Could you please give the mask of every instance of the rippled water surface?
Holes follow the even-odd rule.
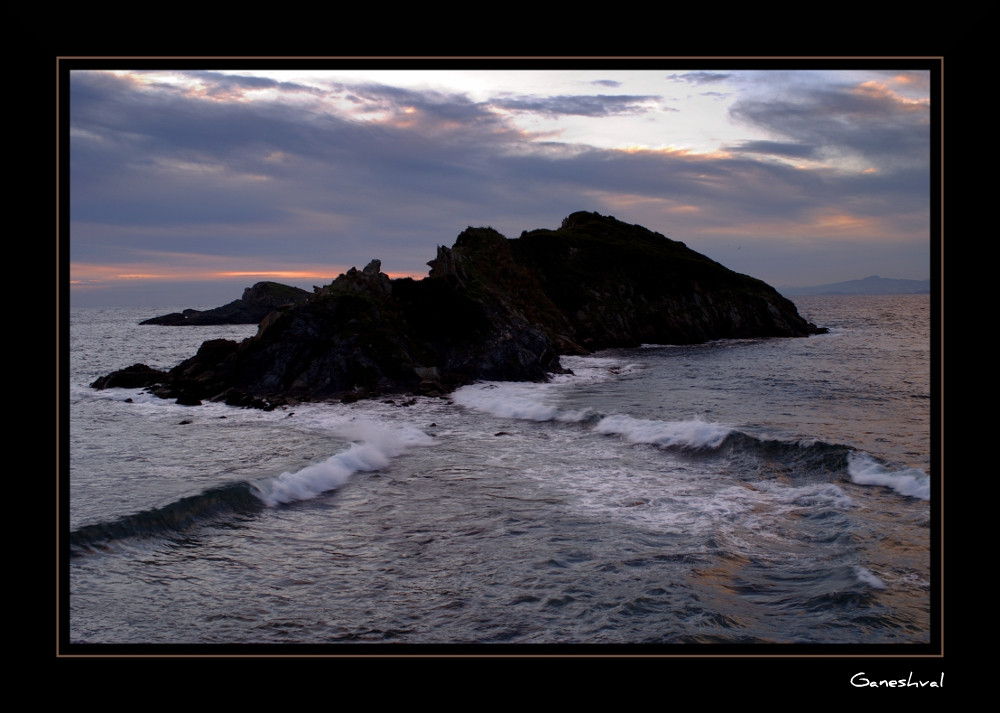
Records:
[[[804,339],[726,341],[687,347],[650,346],[563,360],[575,372],[546,384],[476,384],[443,399],[396,397],[352,404],[307,404],[266,413],[217,405],[183,407],[134,390],[95,391],[86,386],[98,376],[139,361],[166,369],[193,354],[204,339],[252,336],[255,327],[139,327],[136,322],[162,310],[76,310],[71,313],[69,473],[69,638],[72,643],[541,644],[929,643],[931,637],[933,518],[936,483],[931,444],[929,298],[925,296],[800,298],[800,312],[832,333]]]

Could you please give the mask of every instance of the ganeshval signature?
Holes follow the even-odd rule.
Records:
[[[852,686],[857,687],[928,687],[939,688],[943,687],[944,673],[941,672],[939,680],[914,680],[912,670],[905,679],[880,679],[876,680],[868,678],[865,672],[860,672],[853,675],[850,681]]]

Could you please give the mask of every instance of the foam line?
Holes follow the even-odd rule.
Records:
[[[867,569],[861,566],[857,565],[854,568],[855,575],[859,581],[875,589],[885,589],[887,586],[884,581]]]
[[[926,500],[930,500],[930,478],[921,470],[917,468],[906,468],[894,471],[879,463],[866,454],[852,452],[848,458],[848,472],[853,482],[864,485],[875,485],[888,487],[905,496]]]
[[[563,411],[539,399],[539,388],[537,384],[508,384],[481,383],[463,387],[452,394],[453,401],[461,406],[493,415],[498,417],[541,422],[548,421],[578,422],[587,418],[590,412],[585,410],[579,411]]]
[[[721,424],[705,422],[699,419],[675,422],[639,419],[625,415],[612,415],[604,418],[596,425],[595,431],[599,433],[619,435],[629,442],[656,445],[662,447],[701,448],[718,448],[733,429]]]
[[[255,493],[266,505],[271,506],[313,498],[320,494],[340,487],[349,480],[354,473],[375,471],[387,467],[393,458],[401,455],[414,446],[431,444],[435,440],[415,428],[390,429],[374,423],[363,422],[349,425],[341,430],[341,435],[360,440],[323,462],[310,465],[296,472],[284,472],[280,476],[254,484]]]

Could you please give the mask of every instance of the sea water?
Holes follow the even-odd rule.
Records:
[[[66,637],[71,644],[300,644],[529,645],[926,644],[932,640],[936,499],[941,487],[932,422],[931,302],[928,295],[797,297],[800,313],[831,332],[802,339],[726,340],[691,346],[651,346],[562,359],[573,372],[544,383],[476,383],[441,398],[395,395],[351,404],[311,403],[265,412],[213,403],[188,408],[135,389],[91,390],[95,378],[137,362],[167,369],[189,356],[208,338],[243,339],[257,332],[255,326],[187,327],[138,326],[140,320],[177,309],[73,309],[70,314],[63,487]]]

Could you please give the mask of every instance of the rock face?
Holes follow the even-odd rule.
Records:
[[[166,373],[152,368],[144,364],[136,364],[114,372],[98,379],[90,385],[95,389],[116,388],[141,388],[161,382],[167,377]]]
[[[762,281],[732,271],[675,241],[636,225],[629,225],[600,214],[580,212],[566,218],[558,231],[538,230],[524,233],[511,243],[517,261],[541,276],[544,292],[571,323],[573,338],[589,349],[636,346],[643,343],[660,344],[698,343],[721,338],[806,336],[817,329],[800,318],[794,305]]]
[[[826,331],[801,319],[792,303],[761,281],[731,271],[679,243],[644,228],[589,212],[570,215],[557,230],[535,230],[511,241],[491,228],[470,228],[461,233],[451,248],[439,247],[427,278],[389,280],[376,259],[359,272],[355,267],[298,304],[263,318],[256,336],[239,343],[223,340],[206,341],[196,355],[163,374],[145,374],[154,393],[190,403],[205,399],[264,408],[297,400],[353,399],[398,392],[439,393],[474,380],[545,380],[548,374],[562,372],[558,354],[583,354],[600,348],[637,346],[643,343],[686,344],[722,338],[801,337]],[[121,378],[134,385],[144,374],[138,365],[95,381],[95,389],[118,384]]]
[[[259,282],[245,289],[241,298],[218,308],[202,311],[191,309],[156,317],[140,322],[141,325],[186,326],[232,324],[257,324],[272,311],[305,301],[311,296],[308,291],[274,282]]]

